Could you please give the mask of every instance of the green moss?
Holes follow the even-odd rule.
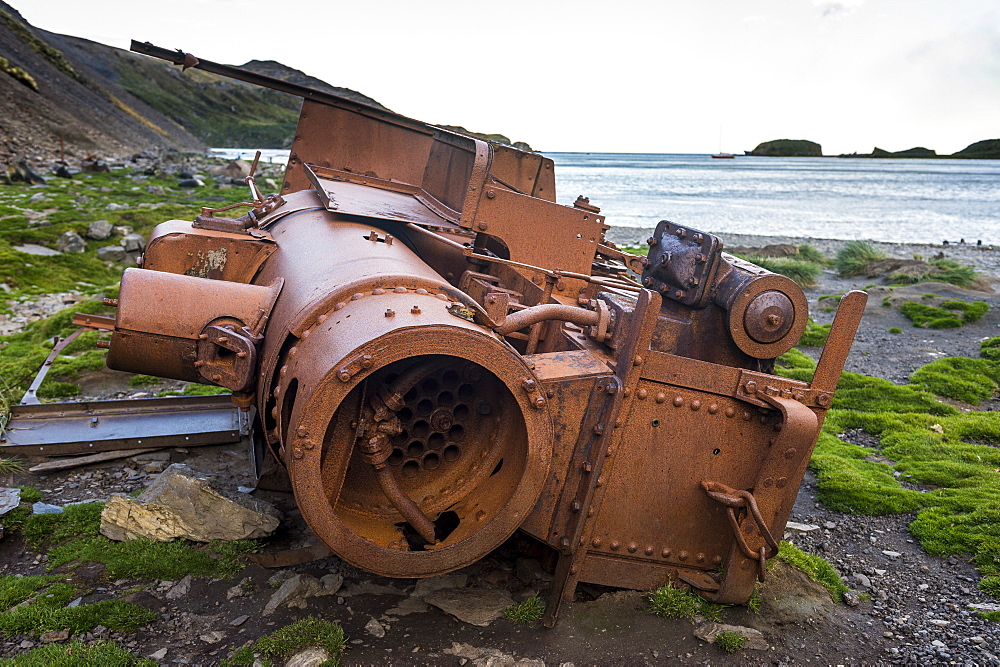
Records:
[[[916,302],[903,303],[899,311],[917,327],[934,329],[957,328],[962,326],[962,320],[943,309]]]
[[[6,611],[0,615],[0,633],[10,635],[32,633],[42,633],[52,630],[68,630],[74,634],[89,631],[100,624],[112,631],[135,631],[156,619],[156,613],[146,608],[119,600],[109,600],[72,607],[63,606],[70,600],[60,601],[61,606],[51,606],[43,602],[45,598],[39,598],[34,604]]]
[[[704,600],[698,596],[686,591],[667,585],[653,591],[647,595],[648,608],[650,612],[658,616],[667,618],[690,619],[697,615]]]
[[[261,638],[236,652],[228,659],[223,660],[221,664],[225,667],[236,665],[252,665],[258,657],[264,666],[272,665],[274,660],[286,659],[309,647],[322,647],[331,657],[323,665],[336,665],[347,644],[343,630],[339,624],[312,617],[307,617]]]
[[[851,241],[844,245],[837,254],[834,264],[841,276],[852,276],[864,273],[873,262],[888,257],[883,251],[877,249],[868,241]]]
[[[920,368],[910,376],[910,382],[922,389],[945,397],[963,401],[972,404],[977,404],[993,396],[1000,381],[1000,363],[986,359],[974,359],[959,357],[951,357],[936,360]]]
[[[725,653],[734,653],[742,649],[748,640],[745,636],[736,632],[720,632],[715,637],[713,643]]]
[[[189,383],[184,388],[181,393],[188,396],[195,395],[212,395],[231,394],[230,390],[226,388],[217,386],[197,383]]]
[[[818,325],[810,317],[807,326],[807,327],[799,341],[798,344],[805,347],[822,347],[826,342],[831,331],[832,324]]]
[[[20,486],[18,487],[21,491],[21,502],[30,503],[40,502],[42,499],[42,494],[37,488],[30,486]]]
[[[982,591],[994,597],[1000,598],[1000,575],[992,575],[983,578],[979,583],[978,586]]]
[[[895,334],[901,334],[902,332],[901,328],[895,327],[891,327],[887,329],[888,333]]]
[[[28,544],[38,550],[45,544],[61,544],[71,539],[99,535],[100,517],[104,506],[104,502],[91,502],[65,506],[62,513],[33,515],[27,519],[23,527],[23,532]]]
[[[127,650],[109,641],[99,641],[89,644],[76,640],[66,643],[54,643],[41,646],[11,658],[0,660],[0,667],[156,667],[157,663],[153,660],[137,658]]]
[[[129,379],[129,385],[135,387],[148,386],[157,384],[161,382],[162,378],[154,376],[142,374],[137,374]]]
[[[58,581],[62,577],[50,575],[39,575],[35,576],[6,576],[0,577],[0,608],[7,610],[30,599],[40,590]]]
[[[105,564],[107,576],[112,579],[138,578],[177,579],[186,575],[231,577],[244,568],[243,555],[257,549],[257,543],[251,540],[225,543],[215,543],[202,547],[195,547],[184,541],[161,542],[145,539],[116,542],[100,536],[79,539],[51,549],[49,553],[49,570],[69,563],[100,562]]]
[[[849,588],[845,585],[839,575],[830,563],[818,556],[806,553],[794,545],[782,540],[779,546],[778,558],[799,569],[811,579],[826,587],[832,599],[837,602],[842,602],[844,593],[848,592]]]
[[[0,57],[0,71],[10,76],[23,85],[36,92],[38,91],[38,86],[36,81],[27,71],[20,67],[12,65],[6,58]]]
[[[1000,336],[994,336],[983,341],[980,346],[980,353],[983,358],[989,359],[995,361],[1000,361]]]
[[[530,624],[541,619],[545,609],[545,605],[542,601],[538,593],[535,594],[526,599],[503,610],[503,616],[510,621],[523,624]]]

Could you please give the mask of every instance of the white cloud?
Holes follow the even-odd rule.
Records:
[[[852,14],[863,5],[864,0],[813,0],[813,5],[819,8],[823,18],[832,18],[846,16]]]

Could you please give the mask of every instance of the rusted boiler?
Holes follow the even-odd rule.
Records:
[[[860,291],[844,297],[815,378],[810,384],[771,375],[773,359],[795,345],[807,323],[806,297],[792,281],[725,254],[718,237],[663,220],[655,229],[648,258],[626,254],[605,240],[605,217],[583,197],[570,207],[557,204],[552,160],[451,132],[362,104],[146,44],[132,43],[136,51],[298,94],[305,98],[281,193],[263,197],[248,178],[255,199],[238,219],[208,208],[194,221],[166,221],[154,230],[140,267],[125,271],[108,362],[112,368],[227,386],[240,406],[256,411],[266,447],[287,471],[305,521],[330,550],[357,567],[391,577],[426,577],[474,563],[520,529],[559,554],[546,623],[551,624],[579,581],[648,590],[672,581],[719,603],[744,602],[776,549],[867,298]]]

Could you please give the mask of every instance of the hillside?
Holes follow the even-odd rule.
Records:
[[[175,148],[194,151],[203,145],[199,139],[115,83],[101,68],[62,50],[66,40],[27,25],[16,11],[0,0],[0,53],[4,54],[7,74],[16,69],[22,76],[0,75],[0,162],[6,162],[18,155],[26,155],[32,160],[44,160],[58,154],[61,138],[71,155],[124,153],[143,148]],[[85,40],[75,40],[83,44],[94,44]]]
[[[990,139],[973,143],[964,149],[950,156],[954,158],[979,159],[1000,159],[1000,139]]]
[[[52,33],[29,25],[17,11],[0,0],[0,125],[0,163],[9,163],[22,154],[37,164],[57,158],[62,141],[68,157],[120,155],[148,149],[204,150],[206,146],[284,148],[290,146],[302,102],[298,97],[193,69],[182,72],[172,64],[80,38]],[[356,91],[335,86],[274,61],[252,60],[241,67],[272,77],[323,90],[371,106],[384,109],[378,102]],[[472,133],[458,127],[442,127],[530,150],[527,144],[513,142],[502,135]]]

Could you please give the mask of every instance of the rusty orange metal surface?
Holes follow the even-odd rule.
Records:
[[[111,367],[226,385],[239,405],[254,408],[271,455],[286,468],[304,519],[331,551],[357,566],[390,577],[421,577],[443,573],[479,560],[519,529],[557,554],[554,585],[544,621],[551,626],[580,581],[644,589],[672,582],[721,603],[744,602],[774,555],[864,307],[864,292],[845,295],[812,384],[772,375],[774,359],[797,343],[808,321],[805,296],[791,280],[725,254],[720,238],[664,220],[651,236],[649,258],[624,253],[606,240],[604,216],[584,197],[567,207],[556,203],[552,160],[448,131],[382,110],[147,44],[133,43],[133,50],[301,95],[305,100],[281,191],[265,198],[248,178],[253,200],[249,214],[231,220],[208,208],[192,223],[169,221],[155,230],[139,269],[126,272],[109,360]]]

